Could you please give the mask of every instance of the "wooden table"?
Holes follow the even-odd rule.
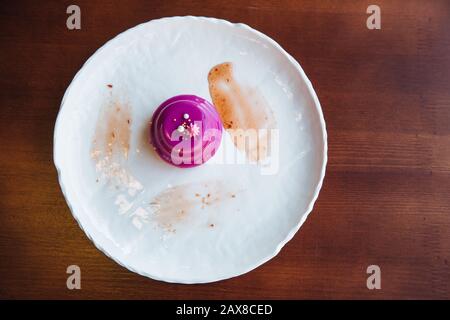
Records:
[[[190,1],[116,1],[110,2],[78,1],[15,1],[2,4],[0,10],[0,100],[1,104],[0,157],[0,298],[142,298],[146,299],[237,298],[323,298],[327,299],[346,298],[450,298],[450,3],[446,1],[375,1],[381,7],[381,30],[369,30],[366,26],[368,1],[251,1],[232,0],[220,2]],[[54,123],[64,91],[79,68],[94,51],[115,35],[142,22],[161,17],[187,14],[217,17],[248,24],[273,38],[298,60],[313,83],[323,108],[329,136],[329,162],[323,188],[313,211],[301,230],[276,258],[250,273],[233,279],[205,285],[180,285],[163,283],[139,276],[119,266],[94,247],[73,219],[60,190],[52,158]],[[79,5],[82,13],[81,30],[69,31],[66,27],[66,7],[73,3]],[[82,290],[66,289],[66,267],[72,264],[80,265],[82,274]],[[381,266],[382,290],[368,290],[366,268],[373,264]]]

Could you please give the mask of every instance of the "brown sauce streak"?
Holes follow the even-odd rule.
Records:
[[[129,105],[121,103],[117,101],[111,101],[106,105],[104,106],[100,112],[97,122],[91,150],[91,155],[94,160],[97,161],[108,159],[118,159],[122,158],[127,159],[130,146],[131,126],[131,114]]]
[[[203,210],[210,206],[214,206],[219,205],[228,199],[235,198],[235,193],[232,194],[226,191],[223,185],[219,182],[212,182],[207,185],[201,193],[192,191],[192,189],[198,187],[198,184],[186,184],[168,188],[154,197],[150,203],[154,207],[156,207],[154,218],[157,224],[164,229],[175,233],[177,224],[185,220],[187,220],[194,210]]]
[[[208,75],[209,90],[213,102],[220,116],[225,129],[232,135],[233,142],[239,150],[244,151],[249,159],[256,161],[262,160],[267,156],[269,151],[267,145],[267,135],[260,135],[254,143],[247,143],[242,140],[242,134],[235,130],[241,129],[244,130],[252,129],[256,130],[261,129],[271,129],[275,128],[275,121],[274,116],[265,99],[256,88],[243,87],[234,79],[233,72],[233,65],[229,61],[215,66],[211,69]]]

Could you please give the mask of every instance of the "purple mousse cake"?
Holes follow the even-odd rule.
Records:
[[[222,124],[220,117],[215,108],[212,104],[204,99],[194,95],[177,95],[163,102],[156,110],[153,115],[150,127],[150,136],[151,142],[155,150],[163,160],[175,166],[182,168],[187,168],[197,166],[202,164],[209,160],[216,152],[220,145],[222,133]]]

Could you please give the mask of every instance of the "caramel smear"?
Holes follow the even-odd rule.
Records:
[[[111,158],[123,158],[127,159],[130,146],[131,126],[131,114],[129,105],[121,103],[117,101],[110,101],[101,111],[97,123],[94,137],[92,145],[91,157],[96,161],[106,157]]]
[[[126,190],[130,196],[134,196],[138,191],[143,189],[142,184],[130,174],[124,165],[128,157],[130,147],[131,127],[131,109],[129,105],[120,102],[112,98],[101,110],[97,122],[91,149],[91,157],[95,163],[96,169],[100,176],[96,179],[98,183],[102,180],[113,183],[117,189]]]
[[[270,129],[276,128],[276,122],[273,113],[262,94],[256,88],[243,87],[234,79],[233,72],[233,65],[229,61],[215,66],[209,72],[208,77],[209,89],[212,100],[221,118],[224,127],[231,136],[236,147],[247,155],[247,158],[253,161],[257,161],[265,159],[269,154],[268,148],[270,136]]]
[[[157,195],[153,199],[150,203],[152,209],[155,222],[161,227],[167,231],[175,232],[178,224],[186,220],[193,219],[194,214],[205,215],[204,211],[210,207],[214,207],[218,206],[226,201],[235,200],[237,194],[227,191],[223,184],[219,182],[211,182],[206,184],[201,184],[197,183],[191,184],[185,184],[168,188]]]

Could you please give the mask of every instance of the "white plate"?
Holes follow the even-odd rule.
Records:
[[[311,210],[319,192],[325,172],[327,156],[327,142],[325,124],[320,105],[312,86],[298,63],[273,40],[244,24],[234,24],[218,19],[188,16],[158,19],[137,26],[121,34],[105,44],[89,59],[77,74],[65,93],[55,126],[54,141],[54,159],[63,193],[74,216],[80,226],[99,249],[118,263],[132,271],[151,278],[170,282],[187,283],[201,283],[221,280],[246,273],[274,257],[299,229]],[[176,94],[194,94],[211,101],[207,79],[208,71],[215,65],[227,61],[233,62],[236,80],[258,88],[273,111],[280,137],[279,170],[272,174],[261,175],[261,168],[255,165],[217,164],[217,155],[207,164],[191,169],[178,169],[164,163],[156,156],[147,141],[148,124],[152,113],[161,102]],[[135,183],[122,188],[100,176],[91,157],[92,142],[100,110],[113,99],[129,106],[132,118],[130,148],[127,160],[122,163],[128,179],[136,179]],[[223,197],[233,196],[201,209],[196,207],[187,217],[171,222],[172,231],[162,227],[154,215],[151,202],[156,195],[170,187],[190,185],[188,192],[204,193],[217,191]],[[183,200],[162,196],[162,206]]]

